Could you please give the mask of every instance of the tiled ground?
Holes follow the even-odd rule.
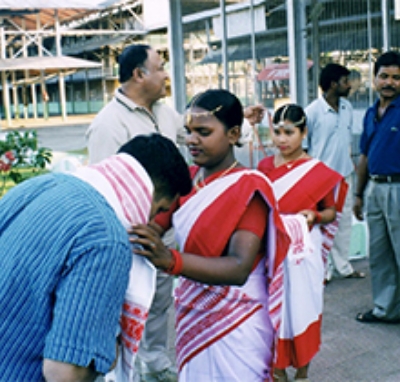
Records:
[[[321,349],[311,364],[309,376],[311,382],[400,382],[400,325],[366,324],[359,323],[355,319],[356,314],[368,310],[372,305],[368,260],[364,258],[352,262],[355,269],[366,272],[368,276],[364,279],[353,279],[333,280],[326,286],[322,336],[322,344]],[[170,355],[174,358],[173,337],[173,320],[171,314],[170,337]],[[288,375],[292,377],[295,370],[289,370]]]

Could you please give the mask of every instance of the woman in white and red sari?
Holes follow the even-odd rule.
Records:
[[[261,382],[273,380],[271,376],[275,334],[280,322],[283,290],[283,260],[289,246],[289,238],[284,229],[283,223],[276,210],[274,195],[269,180],[258,171],[244,168],[234,157],[234,146],[238,144],[241,134],[240,129],[243,119],[243,111],[240,101],[232,94],[224,90],[209,90],[194,97],[187,109],[185,119],[187,134],[186,141],[195,165],[191,167],[193,186],[192,193],[178,201],[173,216],[171,211],[158,217],[152,227],[140,225],[132,230],[140,237],[135,240],[148,250],[137,252],[147,257],[157,266],[173,274],[181,276],[175,292],[177,362],[180,382]],[[158,234],[170,228],[172,218],[180,251],[169,250],[163,246]]]
[[[272,180],[280,212],[286,214],[300,213],[298,223],[289,222],[288,232],[296,232],[296,224],[298,232],[291,236],[292,244],[284,263],[284,298],[282,323],[280,327],[276,358],[274,362],[274,381],[287,382],[286,368],[292,366],[296,368],[295,381],[308,381],[308,370],[310,361],[319,350],[323,302],[323,287],[326,258],[333,240],[341,213],[347,188],[342,176],[329,168],[319,161],[308,156],[301,146],[306,133],[306,115],[299,105],[288,104],[277,110],[273,119],[272,139],[278,150],[276,154],[261,160],[257,168]],[[299,247],[296,240],[300,237],[303,241],[303,245]]]

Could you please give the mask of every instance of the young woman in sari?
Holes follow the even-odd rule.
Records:
[[[286,368],[293,365],[296,369],[295,381],[308,381],[308,370],[310,361],[319,350],[323,300],[323,288],[326,257],[334,237],[347,188],[342,176],[329,168],[321,162],[308,156],[301,146],[307,132],[306,125],[306,116],[300,105],[288,104],[278,109],[274,115],[273,121],[272,138],[278,153],[259,162],[258,169],[272,181],[280,212],[284,214],[299,214],[305,216],[301,220],[306,223],[302,235],[307,244],[305,248],[296,247],[296,239],[292,237],[292,245],[284,263],[284,298],[282,324],[280,328],[277,349],[277,356],[274,362],[274,381],[287,382]]]
[[[135,240],[147,249],[138,252],[169,273],[181,276],[175,292],[176,322],[176,348],[180,382],[262,382],[272,380],[271,374],[275,329],[279,324],[282,299],[282,263],[290,242],[275,208],[275,201],[270,183],[260,172],[244,168],[234,157],[234,146],[238,145],[243,117],[242,105],[234,95],[224,90],[209,90],[198,95],[190,102],[185,115],[186,142],[195,165],[191,167],[193,190],[188,196],[177,201],[174,215],[171,210],[163,216],[159,216],[151,227],[142,225],[136,227],[132,230],[140,237]],[[159,235],[171,226],[171,217],[180,251],[165,249]]]

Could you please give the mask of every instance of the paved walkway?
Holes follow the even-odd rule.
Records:
[[[328,284],[325,290],[323,323],[322,332],[322,345],[320,351],[311,363],[309,377],[311,382],[400,382],[400,325],[386,324],[366,324],[360,323],[355,320],[357,313],[366,311],[372,307],[371,289],[370,282],[368,260],[364,258],[356,261],[352,261],[354,268],[367,273],[367,277],[363,279],[335,279]],[[171,359],[174,359],[174,340],[173,313],[171,309],[169,347]],[[293,381],[294,370],[289,368],[288,374]]]
[[[7,126],[6,121],[0,119],[0,130],[4,131],[5,130],[25,128],[30,128],[35,129],[45,127],[58,127],[62,126],[75,125],[88,124],[92,121],[96,114],[89,114],[87,115],[75,115],[67,116],[66,120],[63,120],[62,117],[57,116],[55,117],[50,117],[46,119],[42,118],[33,119],[33,118],[26,119],[22,118],[12,120],[12,126]]]
[[[366,272],[368,276],[364,279],[354,279],[334,280],[326,286],[322,334],[323,343],[320,352],[311,364],[310,377],[312,382],[396,382],[400,381],[400,325],[382,324],[366,324],[360,323],[355,320],[356,313],[368,311],[372,306],[372,302],[368,260],[353,261],[354,269]]]

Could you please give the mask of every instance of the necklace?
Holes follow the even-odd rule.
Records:
[[[203,170],[202,170],[198,172],[199,175],[197,176],[194,184],[196,191],[200,190],[202,188],[206,185],[204,178]],[[224,171],[216,178],[213,180],[215,180],[219,179],[228,174],[231,170],[235,168],[238,163],[238,162],[236,159],[232,164],[231,166],[230,166]]]
[[[281,157],[282,159],[282,163],[277,163],[277,166],[285,165],[288,169],[291,169],[293,166],[298,160],[303,158],[307,156],[307,155],[308,154],[303,151],[301,155],[298,157],[289,161],[285,162],[283,158]]]

